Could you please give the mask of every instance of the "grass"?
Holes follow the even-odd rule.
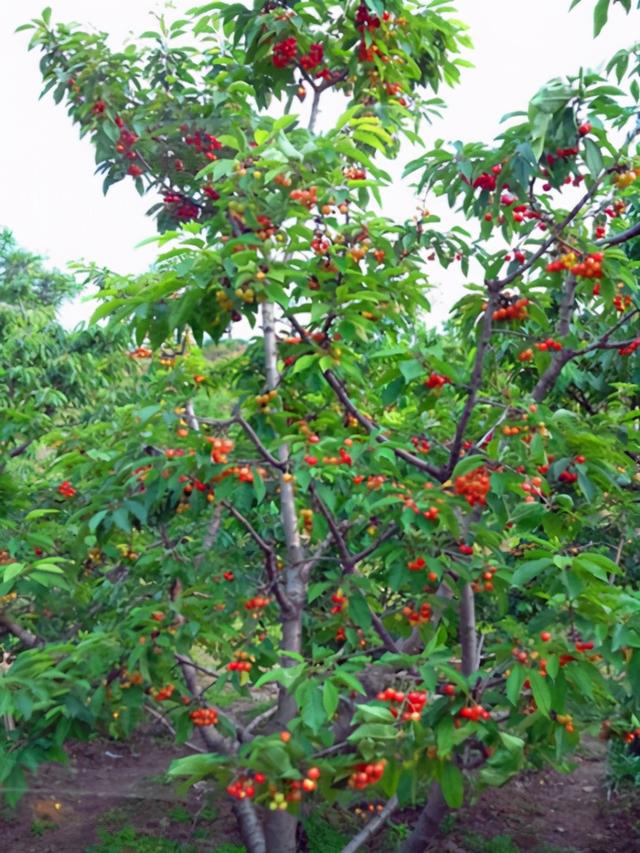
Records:
[[[43,836],[47,831],[53,830],[57,828],[57,826],[54,822],[45,820],[34,820],[31,825],[30,830],[32,835],[39,837]]]
[[[304,829],[306,834],[309,853],[339,853],[351,838],[336,827],[332,823],[327,809],[318,809],[309,816],[304,822]]]
[[[105,829],[98,830],[99,842],[86,848],[85,853],[197,853],[197,849],[194,845],[175,842],[165,838],[136,832],[129,824],[115,833]]]
[[[608,784],[611,789],[615,789],[624,784],[630,784],[636,787],[640,786],[640,755],[634,754],[628,745],[619,740],[610,741],[607,757],[607,770]]]
[[[483,836],[478,833],[469,832],[465,834],[465,849],[471,853],[520,853],[521,849],[510,835]],[[532,853],[576,853],[572,848],[560,847],[543,843],[538,845],[533,849]]]

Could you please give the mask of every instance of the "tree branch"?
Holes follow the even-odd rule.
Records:
[[[353,556],[352,559],[353,564],[356,565],[376,551],[383,543],[400,531],[400,529],[397,524],[393,523],[370,545]]]
[[[271,545],[264,540],[254,528],[246,517],[241,513],[229,502],[224,502],[223,506],[242,524],[261,550],[267,555],[273,554],[273,549]]]
[[[615,246],[626,242],[640,235],[640,221],[626,230],[620,233],[602,241],[602,245],[607,246]]]
[[[234,422],[238,424],[242,428],[263,458],[271,466],[281,471],[286,470],[286,463],[280,461],[273,456],[262,443],[252,426],[239,414],[234,418]]]
[[[453,440],[449,458],[444,470],[443,479],[447,481],[459,460],[465,432],[476,402],[477,394],[482,381],[484,360],[491,336],[493,315],[498,303],[498,291],[489,286],[489,299],[486,307],[476,351],[475,359],[469,386],[468,395]]]
[[[323,374],[324,378],[332,389],[348,413],[352,415],[369,434],[377,433],[374,438],[380,443],[386,443],[390,440],[379,432],[381,428],[378,423],[362,414],[351,401],[343,385],[336,375],[332,370],[326,370]],[[406,450],[394,447],[393,451],[396,456],[416,468],[427,473],[438,480],[442,479],[442,470],[428,463]]]
[[[0,625],[4,627],[7,631],[18,639],[28,648],[34,648],[43,644],[42,640],[30,631],[17,623],[4,611],[0,611]]]
[[[341,853],[355,853],[369,841],[384,825],[391,816],[397,809],[399,804],[397,796],[394,795],[386,804],[380,813],[370,820],[362,830],[342,849]]]
[[[339,526],[333,516],[318,495],[313,483],[310,483],[310,491],[316,505],[325,519],[331,532],[334,541],[338,550],[345,574],[351,574],[354,570],[353,560]]]

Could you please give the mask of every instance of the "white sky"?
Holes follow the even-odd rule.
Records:
[[[154,201],[151,197],[141,199],[128,181],[115,185],[104,198],[89,141],[80,140],[63,107],[54,105],[50,96],[38,101],[41,86],[37,52],[26,52],[29,32],[14,34],[15,27],[40,14],[47,0],[0,0],[0,113],[3,127],[0,162],[0,226],[9,227],[24,248],[46,256],[61,269],[74,260],[94,261],[122,273],[144,271],[156,255],[153,245],[135,249],[135,245],[155,232],[144,212]],[[477,67],[464,71],[463,82],[456,90],[442,90],[449,107],[445,118],[426,132],[432,138],[489,140],[495,135],[501,115],[525,107],[530,96],[550,77],[576,72],[581,65],[595,67],[633,40],[633,17],[628,18],[615,5],[610,23],[595,42],[592,38],[592,14],[595,0],[586,0],[569,14],[569,0],[452,0],[462,21],[469,23],[476,50],[468,57]],[[148,13],[161,5],[149,0],[51,0],[54,20],[81,22],[109,32],[116,43],[124,40],[129,32],[141,32],[152,23]],[[393,189],[386,214],[403,217],[416,206],[410,192]],[[461,285],[446,275],[434,301],[438,315],[459,295]],[[90,306],[80,303],[64,308],[63,320],[68,327],[91,314]],[[174,0],[176,11],[195,5],[194,0]]]

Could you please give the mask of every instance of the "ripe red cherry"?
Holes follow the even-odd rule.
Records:
[[[592,130],[592,126],[590,122],[585,122],[579,126],[578,131],[580,136],[583,137],[589,134]]]
[[[311,779],[311,780],[315,781],[320,778],[321,772],[318,767],[311,767],[307,772],[307,778]]]
[[[540,634],[540,639],[544,642],[548,642],[551,640],[552,636],[550,632],[546,631],[542,631]]]

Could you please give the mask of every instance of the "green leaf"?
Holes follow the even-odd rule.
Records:
[[[591,174],[595,179],[604,169],[604,164],[601,152],[597,143],[590,137],[586,137],[583,139],[584,151],[584,158],[587,166]]]
[[[174,760],[169,767],[167,774],[170,778],[185,776],[200,779],[216,769],[222,763],[226,760],[225,756],[209,753],[192,755]]]
[[[522,686],[525,680],[526,673],[524,667],[515,663],[506,681],[506,694],[510,702],[514,707],[518,705],[521,694]]]
[[[529,674],[529,680],[531,684],[534,699],[538,708],[547,718],[551,709],[551,694],[550,689],[546,680],[537,670],[531,670]]]
[[[340,695],[338,689],[332,681],[327,680],[324,684],[322,698],[324,709],[330,721],[332,719],[339,705]]]
[[[25,520],[28,521],[44,517],[51,514],[55,514],[60,512],[60,510],[53,508],[44,508],[40,509],[36,509],[31,511],[26,515]]]
[[[439,775],[440,783],[444,798],[448,806],[453,809],[457,809],[462,806],[464,798],[464,778],[462,772],[455,764],[448,762],[443,767]]]
[[[304,700],[300,703],[301,707],[301,717],[305,725],[316,735],[325,723],[327,723],[328,716],[324,706],[324,692],[320,690],[318,686],[307,682],[305,685],[309,687],[304,696]]]
[[[96,530],[102,521],[108,514],[108,510],[101,510],[93,515],[89,521],[88,525],[89,529],[92,533]]]
[[[450,480],[454,481],[458,477],[470,472],[482,466],[483,462],[482,457],[473,455],[472,455],[459,461],[452,472]]]
[[[348,605],[348,611],[350,616],[358,627],[365,629],[369,628],[371,624],[371,615],[369,607],[363,595],[359,591],[355,590],[349,594]]]
[[[410,360],[408,361],[404,361],[399,364],[399,368],[407,384],[418,377],[424,376],[425,372],[425,369],[422,363],[416,360]]]
[[[594,37],[597,37],[607,23],[610,0],[598,0],[598,1],[594,10]]]
[[[25,568],[25,563],[12,563],[4,566],[3,577],[3,582],[6,583],[12,580],[21,574],[22,574]]]
[[[512,578],[512,586],[520,587],[525,585],[547,568],[554,564],[550,558],[543,558],[537,560],[529,561],[522,564],[515,571]]]
[[[521,738],[504,732],[500,732],[500,739],[509,752],[515,753],[520,752],[524,749],[525,741]]]
[[[356,742],[363,739],[368,738],[380,740],[395,739],[398,733],[395,727],[391,725],[376,723],[367,723],[357,727],[355,731],[346,739],[350,742]]]
[[[371,722],[394,723],[394,718],[389,708],[379,706],[364,704],[357,705],[356,713],[354,715],[354,722]]]

